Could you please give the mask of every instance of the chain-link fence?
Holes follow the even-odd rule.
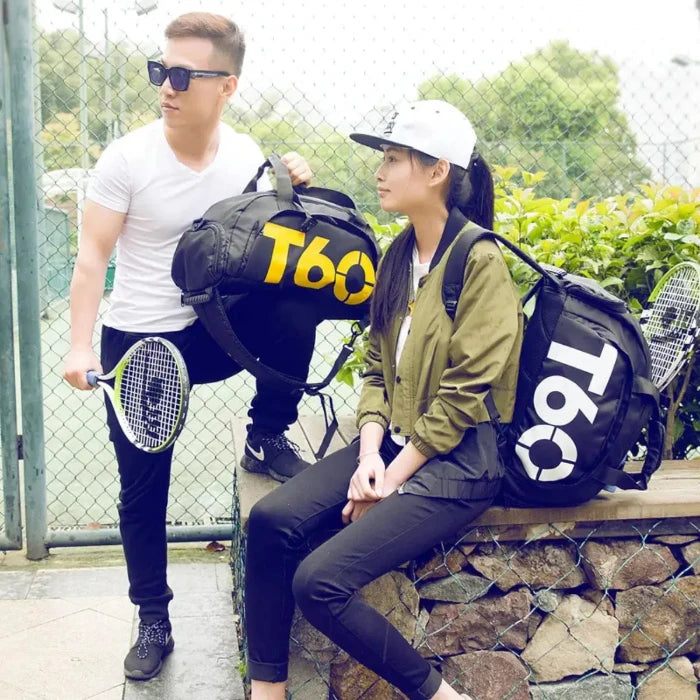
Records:
[[[700,181],[700,56],[690,55],[700,43],[700,17],[691,0],[673,0],[667,10],[675,16],[654,18],[622,1],[592,3],[572,22],[571,7],[549,0],[523,4],[510,2],[376,3],[360,0],[348,6],[313,1],[298,5],[265,0],[237,4],[234,18],[245,30],[248,45],[240,90],[223,115],[226,122],[253,136],[264,152],[296,150],[309,159],[317,183],[350,193],[363,210],[387,221],[378,207],[372,182],[377,156],[351,144],[346,135],[355,127],[376,126],[388,108],[406,99],[442,97],[463,108],[475,124],[484,155],[495,164],[549,173],[538,186],[540,196],[582,198],[615,195],[634,189],[640,182],[657,181],[688,187]],[[87,176],[106,145],[119,136],[159,117],[157,89],[148,83],[144,63],[163,48],[163,28],[179,13],[200,9],[230,14],[230,6],[213,0],[100,2],[35,0],[36,134],[43,196],[39,222],[44,390],[49,527],[102,526],[114,524],[117,478],[99,397],[72,391],[60,378],[69,338],[68,288],[78,242]],[[173,523],[229,522],[232,453],[230,419],[245,413],[254,385],[245,374],[217,385],[194,389],[189,421],[176,449],[168,520]],[[312,370],[319,377],[347,330],[347,323],[321,325]],[[357,393],[342,383],[331,386],[338,411],[352,413]],[[102,310],[108,304],[115,267],[110,263]],[[305,399],[301,412],[318,412],[316,401]]]

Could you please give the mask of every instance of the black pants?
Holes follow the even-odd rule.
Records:
[[[119,521],[128,574],[130,599],[139,609],[140,619],[149,623],[168,617],[168,603],[173,597],[166,578],[167,549],[165,524],[172,456],[172,448],[161,453],[151,454],[135,448],[123,435],[110,404],[106,401],[110,434],[116,453],[120,478]],[[285,373],[305,379],[313,352],[316,326],[319,321],[313,308],[294,297],[280,298],[274,295],[260,293],[228,300],[227,309],[232,325],[244,344],[266,364]],[[110,371],[129,347],[138,340],[149,335],[158,335],[172,341],[183,354],[192,384],[218,381],[236,374],[242,369],[226,355],[198,321],[181,331],[166,333],[127,333],[108,327],[102,328],[101,359],[105,373]],[[258,382],[248,415],[255,427],[274,432],[284,432],[296,419],[301,392],[289,392]]]
[[[250,512],[246,565],[245,611],[248,647],[248,674],[251,679],[275,682],[287,679],[289,636],[295,600],[308,621],[356,659],[413,699],[431,698],[440,687],[440,675],[383,616],[354,594],[363,586],[402,563],[411,560],[476,518],[491,504],[492,499],[470,501],[393,493],[353,524],[343,527],[340,518],[351,476],[355,472],[359,443],[353,443],[305,470],[258,502]],[[398,447],[385,437],[382,448],[386,464],[396,454]],[[309,539],[331,535],[326,541],[308,555]]]

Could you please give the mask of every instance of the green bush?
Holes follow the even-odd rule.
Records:
[[[495,230],[515,243],[538,261],[558,266],[568,271],[595,279],[610,291],[626,301],[634,312],[640,313],[652,289],[664,273],[674,265],[685,260],[700,261],[700,188],[689,190],[678,187],[642,184],[637,192],[596,200],[555,199],[538,196],[537,189],[547,179],[544,172],[531,173],[495,166],[494,171],[496,190],[496,215]],[[690,359],[684,370],[666,391],[669,402],[666,458],[684,458],[700,445],[700,365]],[[535,282],[538,274],[506,250],[506,257],[516,285],[522,294]],[[337,378],[351,385],[362,370],[364,344],[360,344]],[[382,225],[369,218],[384,248],[405,222]]]

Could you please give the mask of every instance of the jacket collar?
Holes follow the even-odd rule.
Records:
[[[445,227],[437,248],[430,265],[429,269],[431,272],[440,261],[445,252],[465,226],[469,223],[469,219],[467,219],[457,207],[453,207],[449,214]]]

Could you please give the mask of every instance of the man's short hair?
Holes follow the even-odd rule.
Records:
[[[173,20],[166,28],[165,35],[167,39],[192,37],[208,39],[212,42],[215,52],[225,60],[227,65],[223,67],[236,76],[240,76],[245,52],[245,41],[242,31],[233,21],[221,15],[204,12],[190,12],[182,15]]]

